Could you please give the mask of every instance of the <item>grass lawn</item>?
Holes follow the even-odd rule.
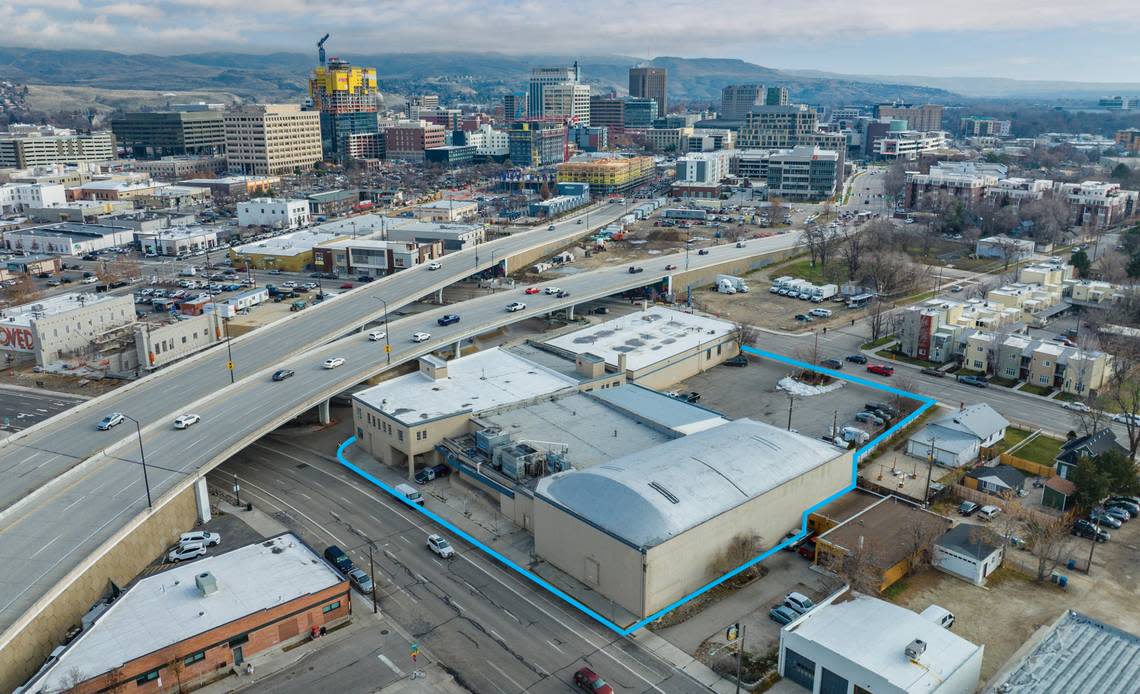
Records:
[[[971,369],[961,368],[956,371],[952,372],[957,376],[959,375],[964,376],[975,376],[984,377],[985,373],[982,371],[973,370]]]
[[[1039,435],[1027,444],[1011,453],[1017,457],[1044,465],[1051,465],[1062,447],[1062,442],[1045,436]],[[1025,440],[1032,433],[1027,430],[1009,427],[1003,440],[1003,448],[1007,453],[1015,446]]]
[[[1019,382],[1015,379],[1011,379],[996,377],[989,379],[990,384],[993,384],[1009,388],[1014,386]]]
[[[864,343],[861,347],[861,349],[866,350],[874,349],[890,343],[896,339],[893,335],[882,337],[875,341]]]
[[[769,276],[774,278],[784,275],[788,275],[809,281],[815,284],[825,284],[830,282],[824,274],[818,264],[814,268],[811,264],[810,258],[801,258],[788,263],[768,269]]]
[[[1074,394],[1065,392],[1060,392],[1054,399],[1065,402],[1070,402],[1083,401],[1085,398]]]
[[[1027,392],[1033,394],[1043,396],[1047,396],[1054,391],[1051,387],[1040,386],[1029,384],[1025,384],[1020,390],[1023,392]]]
[[[892,360],[928,368],[936,368],[940,365],[927,361],[912,357],[893,351],[885,351],[878,353],[880,357]]]

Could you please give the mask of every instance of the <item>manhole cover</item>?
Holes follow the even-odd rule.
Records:
[[[390,630],[384,629],[381,632],[382,635],[388,635],[389,631]]]

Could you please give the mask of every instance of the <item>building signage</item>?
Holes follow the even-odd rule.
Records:
[[[30,327],[22,326],[4,326],[0,325],[0,349],[11,351],[32,352],[34,349],[34,341],[32,332]]]

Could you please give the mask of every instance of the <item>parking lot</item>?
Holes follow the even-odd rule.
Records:
[[[781,379],[795,374],[797,370],[793,367],[750,356],[748,368],[736,368],[723,365],[693,377],[675,387],[682,392],[694,391],[700,394],[699,404],[722,413],[731,419],[746,417],[782,428],[789,427],[789,409],[792,429],[814,438],[829,436],[834,422],[841,428],[851,426],[867,432],[872,438],[886,427],[855,420],[855,415],[864,409],[867,402],[895,403],[893,396],[873,388],[844,381],[842,387],[820,395],[810,396],[791,396],[775,387]],[[859,365],[845,363],[843,370],[860,375],[864,373]]]

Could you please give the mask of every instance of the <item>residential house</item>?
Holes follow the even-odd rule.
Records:
[[[931,422],[908,439],[906,447],[907,455],[948,467],[957,468],[973,463],[981,457],[991,455],[993,447],[1003,440],[1010,423],[988,404],[982,403],[966,407],[948,417]]]
[[[984,585],[989,575],[1001,565],[1004,557],[1004,541],[986,527],[968,523],[960,523],[935,541],[931,561],[932,566],[980,586]]]
[[[1070,479],[1074,468],[1084,459],[1092,459],[1109,452],[1116,452],[1125,456],[1129,455],[1128,449],[1123,446],[1117,441],[1116,434],[1110,429],[1106,427],[1088,435],[1077,437],[1066,442],[1055,459],[1057,476],[1066,480]]]
[[[997,496],[1012,494],[1018,496],[1022,495],[1026,479],[1026,475],[1014,467],[1004,464],[997,464],[984,466],[970,470],[962,480],[963,486]]]

